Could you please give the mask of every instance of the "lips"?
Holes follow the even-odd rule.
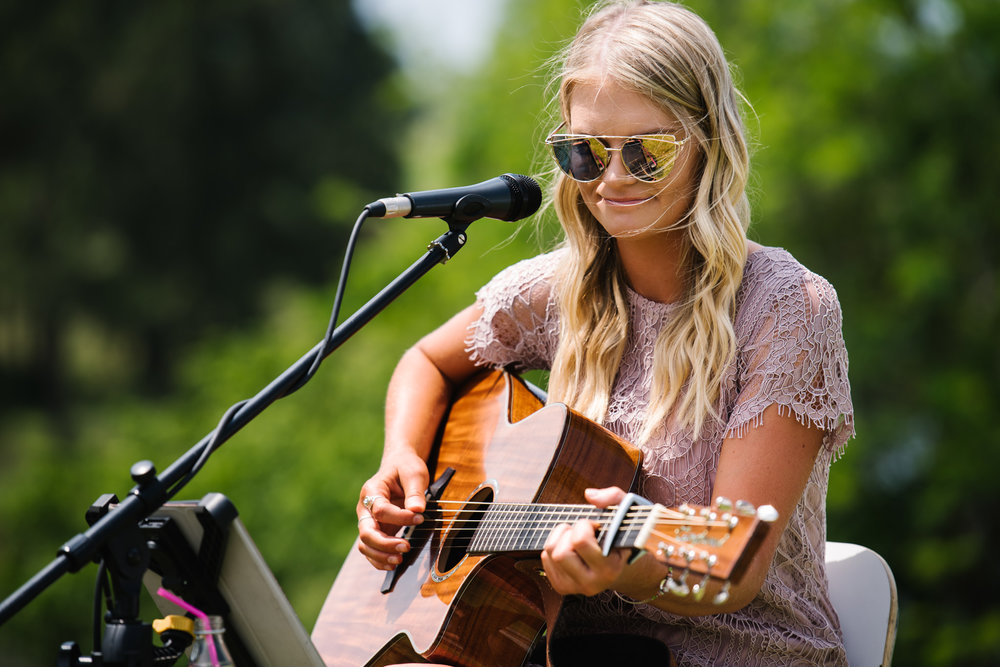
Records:
[[[643,204],[653,199],[653,195],[648,197],[640,198],[616,198],[602,197],[602,199],[608,206],[622,207],[635,206]]]

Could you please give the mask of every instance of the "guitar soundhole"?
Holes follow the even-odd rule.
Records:
[[[482,519],[494,497],[493,487],[483,486],[472,495],[463,509],[458,512],[449,526],[440,551],[437,563],[437,569],[438,573],[446,574],[459,565],[468,554],[470,544]]]

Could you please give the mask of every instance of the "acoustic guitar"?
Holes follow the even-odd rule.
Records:
[[[724,601],[730,581],[736,581],[771,519],[766,510],[724,502],[718,507],[669,509],[629,494],[627,502],[604,510],[580,503],[585,487],[634,487],[641,464],[641,451],[559,403],[545,405],[521,379],[502,371],[479,375],[457,394],[443,423],[429,467],[433,477],[423,524],[404,530],[412,549],[392,573],[375,570],[355,547],[348,555],[322,608],[311,639],[329,667],[381,666],[404,662],[436,662],[473,667],[519,667],[557,615],[559,597],[545,582],[538,555],[550,530],[559,523],[590,519],[601,524],[596,536],[606,550],[622,547],[648,553],[671,567],[670,592],[703,597],[711,579],[726,582],[713,593]]]

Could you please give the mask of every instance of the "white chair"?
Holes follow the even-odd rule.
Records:
[[[853,667],[888,667],[891,662],[895,639],[898,607],[897,593],[893,574],[885,560],[871,549],[855,544],[836,542],[826,542],[826,566],[830,589],[831,601],[839,617],[844,637],[849,665]]]

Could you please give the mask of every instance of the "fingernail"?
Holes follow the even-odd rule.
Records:
[[[397,545],[396,550],[401,553],[406,553],[409,549],[409,545],[407,544],[401,544]]]

